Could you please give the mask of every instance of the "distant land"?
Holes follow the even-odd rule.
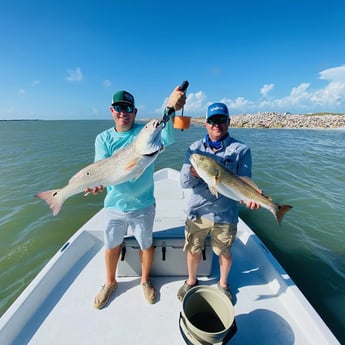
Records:
[[[261,113],[252,114],[230,115],[231,121],[229,126],[237,128],[292,128],[290,129],[299,128],[330,129],[345,128],[345,114],[337,113],[323,113],[301,114],[294,114],[286,113],[284,114],[272,112],[259,112]],[[200,117],[201,118],[192,118],[192,124],[205,124],[205,119]]]
[[[8,121],[12,121],[10,122],[15,121],[43,121],[39,119],[0,119],[0,123],[2,120],[3,122]]]
[[[345,113],[328,113],[326,112],[302,114],[279,113],[275,112],[260,112],[253,114],[237,114],[229,116],[231,119],[230,126],[234,128],[288,128],[295,129],[299,128],[322,129],[338,129],[340,128],[345,129]],[[191,123],[195,125],[204,125],[206,119],[203,117],[191,117]],[[9,121],[50,121],[43,119],[9,119],[1,120],[0,118],[0,122]],[[143,122],[148,121],[148,119],[144,119],[138,118],[138,121]]]

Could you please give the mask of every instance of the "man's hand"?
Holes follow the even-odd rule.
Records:
[[[252,210],[257,209],[259,209],[261,207],[260,203],[258,203],[252,200],[251,200],[246,203],[246,207]],[[263,195],[263,190],[259,189],[257,189],[258,193],[261,193],[259,194]],[[242,200],[239,202],[242,204],[244,204],[244,201]]]
[[[249,201],[246,203],[246,207],[252,209],[250,210],[258,209],[262,206],[258,203],[254,201]],[[243,201],[240,202],[243,203]]]
[[[167,103],[167,107],[174,108],[175,111],[180,111],[178,110],[182,109],[185,104],[186,100],[186,97],[185,92],[180,90],[180,86],[177,86],[174,90],[170,95]]]
[[[84,194],[84,196],[86,196],[90,194],[91,192],[94,195],[98,194],[98,193],[103,191],[104,189],[103,185],[101,185],[96,187],[95,187],[91,189],[92,188],[89,188],[85,189]]]

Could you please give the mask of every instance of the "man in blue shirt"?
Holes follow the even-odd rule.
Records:
[[[202,139],[195,142],[189,147],[181,170],[180,181],[183,188],[192,188],[192,195],[188,207],[185,231],[185,244],[184,249],[187,253],[188,278],[177,293],[178,300],[182,300],[187,291],[198,284],[197,272],[201,257],[201,253],[204,248],[206,238],[209,233],[211,237],[211,246],[215,254],[219,256],[220,278],[217,287],[232,300],[231,291],[228,282],[228,276],[232,265],[231,247],[236,237],[238,218],[238,207],[237,202],[220,194],[216,196],[211,193],[206,183],[200,178],[190,162],[191,153],[197,153],[210,155],[227,169],[241,176],[251,177],[252,161],[250,147],[230,136],[228,132],[230,121],[228,107],[223,103],[213,103],[208,108],[206,116],[206,125],[207,135]],[[261,207],[253,201],[247,203],[247,207],[252,209]]]
[[[142,271],[141,276],[141,283],[146,300],[150,303],[156,302],[156,292],[149,277],[151,267],[153,259],[152,231],[155,213],[154,184],[153,180],[154,164],[151,164],[139,178],[120,184],[107,187],[107,194],[104,201],[104,206],[106,210],[105,229],[104,233],[106,281],[94,301],[94,307],[98,309],[103,308],[118,285],[116,279],[116,271],[123,239],[130,227],[140,247],[140,258]],[[128,91],[122,90],[114,93],[110,110],[114,120],[115,126],[99,134],[95,141],[95,161],[112,156],[114,152],[130,144],[136,137],[145,124],[140,124],[135,122],[137,111],[135,107],[134,97]],[[177,86],[168,99],[167,106],[177,111],[181,109],[185,103],[185,93]],[[168,121],[162,131],[162,140],[164,145],[168,145],[174,141],[174,135],[171,121]],[[102,186],[93,188],[92,192],[96,193],[102,190]]]

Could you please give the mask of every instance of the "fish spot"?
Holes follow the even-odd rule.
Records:
[[[58,193],[56,192],[54,192],[53,194],[54,198]]]

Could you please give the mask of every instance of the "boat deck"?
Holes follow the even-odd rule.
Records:
[[[85,224],[53,258],[5,314],[0,321],[0,344],[81,344],[85,345],[90,344],[185,344],[179,329],[179,320],[182,304],[176,297],[177,291],[185,280],[186,276],[153,276],[152,281],[158,293],[158,301],[152,305],[145,302],[140,285],[140,277],[118,277],[119,286],[107,305],[101,311],[93,308],[93,300],[104,281],[103,230],[102,210]],[[338,344],[336,339],[287,274],[261,242],[244,222],[240,221],[238,235],[233,247],[234,262],[229,281],[235,298],[235,315],[238,331],[229,343],[234,345],[239,344],[291,345],[296,344]],[[189,192],[181,190],[174,170],[164,169],[156,175],[157,213],[154,226],[155,238],[161,239],[166,237],[183,238],[185,216],[184,211]],[[218,262],[213,258],[211,275],[200,277],[200,284],[216,286],[218,278]],[[178,271],[187,269],[179,264]]]

